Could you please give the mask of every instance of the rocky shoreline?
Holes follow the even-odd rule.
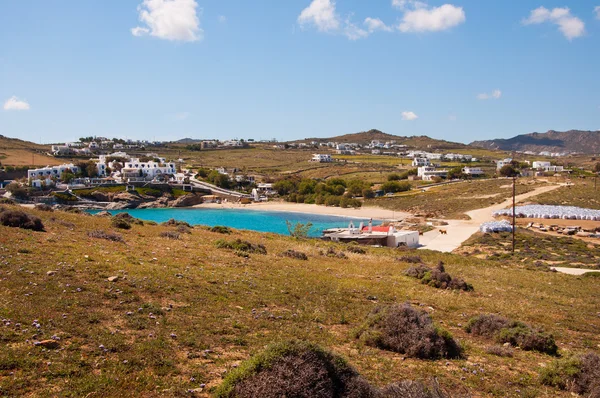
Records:
[[[58,206],[64,206],[90,210],[113,210],[136,209],[161,208],[178,208],[195,206],[203,203],[203,194],[195,193],[191,193],[175,198],[173,195],[166,193],[159,197],[147,195],[143,195],[136,192],[121,192],[113,194],[96,191],[91,194],[94,200],[73,202],[73,204],[62,204]]]

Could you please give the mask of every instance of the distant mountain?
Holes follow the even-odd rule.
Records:
[[[312,141],[321,142],[331,142],[348,143],[367,144],[374,140],[385,142],[394,141],[398,144],[420,149],[459,149],[468,147],[464,144],[434,139],[427,136],[415,136],[407,137],[391,135],[375,129],[372,129],[368,131],[326,138],[308,138],[301,141],[308,142]]]
[[[173,143],[182,144],[194,144],[202,142],[202,140],[189,138],[186,138],[175,141],[173,141]]]
[[[519,151],[524,152],[529,151],[537,153],[545,151],[555,153],[573,153],[596,154],[600,153],[600,131],[587,131],[573,130],[562,132],[551,130],[545,133],[534,133],[521,135],[508,139],[498,139],[482,141],[474,141],[469,145],[493,150],[514,151]]]
[[[40,150],[48,150],[50,146],[44,145],[40,145],[35,143],[14,138],[7,137],[0,134],[0,150],[7,149],[35,150],[39,151]]]

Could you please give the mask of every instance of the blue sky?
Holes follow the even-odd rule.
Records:
[[[462,142],[550,130],[600,130],[600,23],[600,0],[557,1],[551,0],[427,0],[118,0],[0,0],[0,134],[40,142],[59,142],[91,135],[138,139],[174,140],[181,138],[243,138],[288,140],[309,137],[325,137],[377,128],[388,133],[405,136],[422,135]]]

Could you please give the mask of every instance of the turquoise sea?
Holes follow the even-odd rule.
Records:
[[[210,226],[221,225],[233,228],[275,233],[285,235],[289,235],[286,223],[288,220],[293,224],[299,222],[304,224],[310,222],[313,226],[310,232],[310,237],[320,237],[323,230],[331,228],[347,227],[351,219],[357,227],[362,220],[367,225],[368,220],[345,217],[286,212],[231,209],[199,209],[161,208],[159,209],[138,209],[110,211],[112,215],[125,212],[139,219],[161,223],[173,219],[184,221],[192,225],[201,225]],[[381,223],[373,219],[374,226]],[[89,211],[94,214],[100,211]]]

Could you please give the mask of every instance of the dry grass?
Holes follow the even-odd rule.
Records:
[[[410,264],[397,261],[398,253],[390,248],[370,249],[366,255],[349,253],[346,260],[318,255],[331,247],[338,253],[342,246],[311,240],[300,241],[271,234],[235,230],[230,236],[264,246],[269,254],[240,257],[233,251],[215,249],[215,242],[224,236],[200,227],[176,240],[162,239],[159,235],[173,227],[134,224],[130,230],[118,230],[126,243],[87,238],[88,231],[111,231],[110,219],[56,211],[52,213],[30,210],[46,226],[46,233],[0,226],[0,335],[0,391],[7,396],[182,396],[190,389],[199,389],[198,395],[209,395],[234,367],[271,343],[296,338],[312,342],[345,357],[371,385],[382,387],[402,379],[429,380],[434,376],[447,391],[469,391],[477,396],[514,397],[552,396],[568,397],[570,393],[539,383],[538,364],[549,364],[551,357],[531,351],[515,350],[513,358],[486,353],[490,341],[467,334],[462,328],[470,317],[483,313],[499,313],[543,328],[556,336],[560,351],[583,352],[600,344],[597,279],[539,272],[456,255],[418,251],[424,263],[446,262],[449,273],[462,276],[478,288],[470,295],[429,288],[401,274]],[[376,306],[406,301],[427,311],[435,323],[443,325],[464,347],[465,359],[445,361],[402,360],[398,354],[360,344],[351,333]],[[54,336],[60,338],[57,351],[34,346],[32,342],[50,339]],[[277,255],[288,248],[308,254],[308,262]],[[114,282],[106,281],[111,275],[120,277]]]
[[[464,219],[468,217],[464,213],[468,211],[488,207],[502,202],[512,196],[511,180],[501,179],[492,179],[490,180],[474,180],[461,183],[446,185],[430,189],[425,192],[415,191],[406,194],[393,197],[385,197],[372,199],[365,201],[364,206],[376,206],[398,211],[404,211],[434,217],[453,219]],[[529,183],[529,180],[520,180],[517,184],[517,194],[523,194],[534,189],[540,185]]]

